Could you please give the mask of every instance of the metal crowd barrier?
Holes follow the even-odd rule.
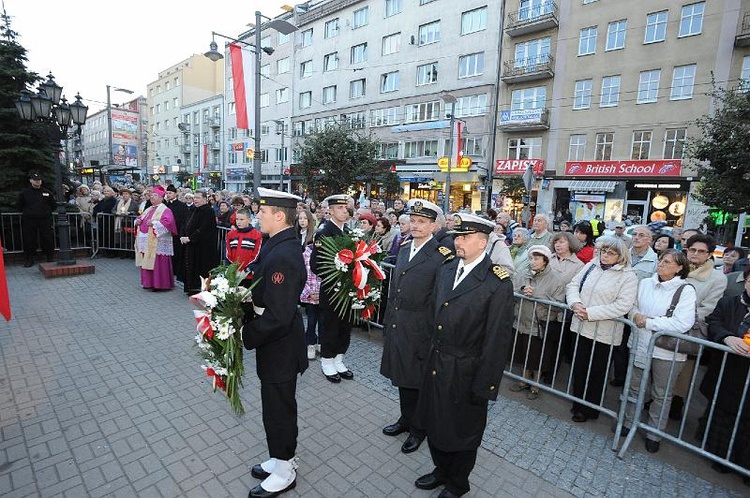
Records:
[[[102,252],[110,254],[117,252],[123,255],[135,252],[135,244],[136,228],[133,221],[138,217],[132,214],[124,215],[105,213],[98,213],[91,226],[92,236],[94,243],[92,258],[96,257]]]
[[[2,243],[4,252],[10,254],[18,254],[23,253],[22,222],[22,217],[21,213],[15,212],[10,213],[0,213],[0,237],[2,237]],[[67,215],[70,227],[71,250],[78,250],[92,249],[91,224],[86,222],[86,213],[78,212],[69,212]],[[56,211],[53,214],[52,228],[54,236],[55,249],[59,249],[58,236],[56,226],[58,215]]]
[[[746,476],[750,476],[750,469],[742,467],[732,462],[730,457],[737,446],[745,447],[748,443],[737,438],[739,427],[748,416],[748,390],[750,386],[750,369],[745,378],[725,377],[725,368],[729,357],[739,357],[750,363],[750,358],[742,357],[724,345],[682,334],[655,332],[649,342],[646,357],[651,359],[654,349],[656,340],[662,336],[676,337],[683,341],[698,344],[699,350],[694,364],[690,386],[679,422],[661,431],[658,426],[668,416],[669,404],[664,404],[658,418],[657,427],[650,425],[648,420],[640,421],[640,414],[651,393],[650,385],[651,361],[644,369],[636,398],[629,397],[627,401],[635,404],[635,416],[627,436],[617,456],[623,457],[638,430],[658,436],[713,461],[721,464]],[[725,452],[719,454],[708,451],[707,446],[713,425],[719,423],[715,418],[716,412],[716,400],[723,382],[739,383],[742,387],[742,393],[732,427],[730,439]],[[712,396],[708,401],[702,417],[698,421],[696,434],[691,442],[685,435],[691,403],[699,405],[705,395],[695,390],[697,382],[701,360],[706,355],[721,355],[717,384],[713,389]],[[677,362],[673,358],[670,362],[670,368],[665,399],[671,399],[671,390],[678,374],[675,371]],[[715,362],[719,360],[714,356],[710,361]]]
[[[228,263],[226,255],[226,236],[231,230],[231,228],[217,226],[217,249],[220,256],[220,260],[224,263]]]

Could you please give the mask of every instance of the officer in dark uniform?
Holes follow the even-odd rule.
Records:
[[[331,291],[322,283],[319,295],[320,301],[321,327],[320,335],[321,353],[321,368],[326,378],[333,383],[339,383],[341,378],[352,380],[354,375],[345,365],[343,360],[350,344],[352,323],[339,317],[330,302]],[[317,274],[321,256],[319,251],[322,246],[322,239],[326,237],[337,237],[349,232],[346,223],[352,215],[351,209],[349,205],[351,198],[345,194],[330,196],[324,200],[328,205],[330,217],[316,233],[314,239],[310,262],[311,271]]]
[[[34,265],[34,256],[37,250],[37,237],[48,262],[53,261],[54,249],[54,240],[52,215],[56,204],[54,195],[50,190],[42,186],[42,177],[36,172],[31,172],[29,176],[30,186],[20,192],[18,202],[18,208],[21,213],[22,239],[25,257],[24,267],[28,268]]]
[[[296,484],[295,457],[298,436],[296,390],[297,375],[303,373],[308,364],[302,316],[298,308],[299,298],[307,277],[301,246],[293,228],[297,203],[302,199],[291,194],[263,188],[259,188],[261,206],[259,215],[262,231],[270,237],[262,246],[255,269],[254,281],[259,282],[252,290],[253,313],[246,313],[242,333],[245,349],[256,349],[257,374],[261,382],[262,417],[269,451],[270,459],[253,467],[251,472],[254,477],[265,480],[250,491],[249,497],[272,497],[294,488]]]
[[[384,435],[393,436],[409,431],[409,436],[400,449],[405,453],[410,453],[418,449],[425,435],[414,415],[417,404],[425,359],[432,330],[432,318],[431,313],[435,278],[438,270],[445,261],[454,257],[450,249],[439,244],[433,235],[436,227],[436,218],[442,215],[442,210],[430,201],[415,199],[408,202],[407,207],[413,239],[400,250],[392,273],[384,322],[384,345],[380,372],[399,388],[400,412],[399,420],[383,429]]]
[[[422,383],[417,411],[426,433],[435,470],[415,480],[416,487],[427,490],[446,485],[439,496],[443,498],[461,496],[470,490],[468,477],[473,468],[486,425],[488,400],[496,400],[499,384],[512,342],[512,328],[514,305],[511,279],[503,266],[493,265],[485,250],[489,235],[494,230],[494,222],[472,215],[460,214],[454,216],[454,226],[456,259],[442,266],[438,272],[434,294],[433,334]]]

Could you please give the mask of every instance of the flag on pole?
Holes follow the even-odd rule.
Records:
[[[236,44],[229,44],[234,96],[235,101],[236,123],[238,129],[254,130],[255,93],[253,90],[253,85],[255,74],[255,58],[252,52]]]
[[[462,157],[461,140],[461,136],[462,122],[457,120],[456,120],[454,124],[455,125],[454,134],[455,138],[452,152],[454,160],[453,161],[453,166],[456,167],[460,164],[460,161]]]
[[[203,162],[203,169],[206,169],[208,165],[208,144],[204,144],[203,147],[203,152],[202,156]]]
[[[2,246],[0,241],[0,312],[7,321],[10,321],[12,316],[9,297],[5,268],[4,263]]]

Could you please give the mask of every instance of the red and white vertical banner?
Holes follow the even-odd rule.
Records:
[[[208,144],[204,144],[203,146],[202,157],[202,161],[203,169],[206,169],[208,165]]]
[[[255,130],[254,116],[255,118],[255,93],[253,89],[255,74],[255,59],[254,55],[251,51],[236,44],[229,44],[232,73],[234,97],[235,101],[236,123],[238,129]]]
[[[453,130],[455,138],[453,145],[452,155],[453,159],[453,165],[455,166],[459,165],[462,157],[461,141],[462,137],[461,135],[462,127],[463,122],[459,121],[454,121],[455,129]]]

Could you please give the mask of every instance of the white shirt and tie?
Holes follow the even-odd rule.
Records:
[[[475,259],[472,263],[465,264],[463,259],[460,260],[457,268],[456,275],[454,281],[453,289],[455,289],[478,264],[481,263],[485,256],[485,254],[481,254],[480,256]]]
[[[419,251],[429,240],[433,238],[432,234],[430,237],[424,241],[421,245],[417,246],[414,240],[412,241],[410,251],[409,259],[410,263],[412,261],[414,257]]]

